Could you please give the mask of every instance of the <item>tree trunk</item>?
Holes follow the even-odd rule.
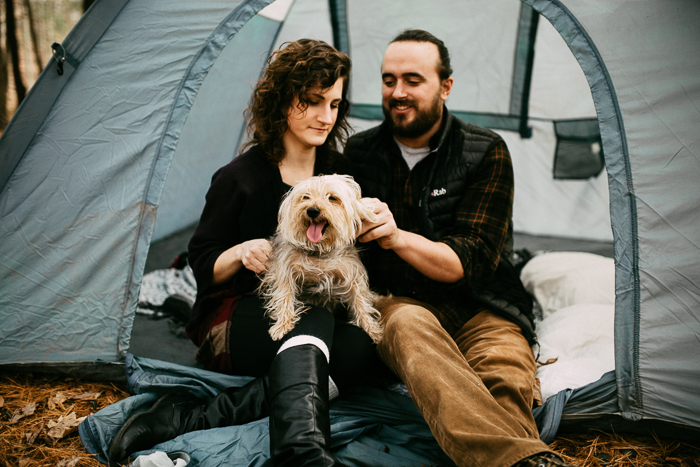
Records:
[[[20,64],[19,51],[16,32],[14,9],[14,0],[5,0],[6,12],[6,46],[10,53],[12,62],[13,74],[18,103],[17,102],[18,107],[26,95],[26,89],[23,83],[20,68]]]
[[[3,132],[8,122],[7,99],[8,81],[8,67],[5,49],[0,46],[0,132]]]
[[[39,73],[43,70],[44,64],[40,51],[39,46],[39,41],[35,25],[32,8],[30,0],[24,0],[24,4],[27,12],[28,21],[29,25],[29,30],[37,68]]]

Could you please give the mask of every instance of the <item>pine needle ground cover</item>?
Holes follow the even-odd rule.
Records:
[[[78,425],[84,418],[130,395],[122,387],[103,383],[83,382],[70,378],[35,376],[28,374],[5,374],[0,377],[0,467],[99,467],[103,465],[88,454],[82,445],[78,433]]]
[[[0,375],[0,467],[99,467],[103,465],[88,454],[80,442],[77,426],[84,418],[112,404],[129,396],[124,387],[109,383],[88,382],[67,378],[39,375],[11,373]],[[583,467],[700,467],[700,442],[690,443],[650,436],[625,435],[595,431],[585,433],[560,435],[550,446],[572,464]]]

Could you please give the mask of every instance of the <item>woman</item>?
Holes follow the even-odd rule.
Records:
[[[336,152],[338,141],[347,135],[347,91],[351,63],[347,56],[321,41],[304,39],[288,44],[272,54],[262,79],[255,88],[248,114],[251,139],[246,151],[214,174],[200,221],[189,245],[189,259],[198,283],[198,295],[187,333],[199,348],[197,358],[207,369],[240,375],[259,376],[243,388],[229,388],[207,402],[175,395],[165,395],[148,412],[131,417],[116,436],[110,449],[110,459],[120,461],[128,455],[189,431],[249,422],[270,415],[270,454],[275,465],[337,465],[330,453],[329,391],[358,383],[369,374],[368,365],[376,365],[374,345],[368,335],[322,308],[312,307],[304,313],[294,329],[276,343],[267,333],[270,325],[261,300],[255,292],[270,250],[269,238],[275,233],[279,205],[285,192],[300,181],[321,173],[345,172],[341,155]]]

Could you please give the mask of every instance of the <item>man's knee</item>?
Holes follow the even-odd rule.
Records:
[[[394,299],[390,302],[379,306],[378,308],[381,313],[384,327],[384,340],[388,338],[390,339],[410,333],[424,331],[427,327],[436,326],[440,326],[439,322],[435,316],[425,307],[418,302],[408,299]]]
[[[422,361],[426,355],[431,354],[435,345],[442,340],[451,340],[433,313],[418,302],[400,299],[392,302],[390,306],[378,307],[383,316],[384,328],[384,336],[377,346],[377,351],[384,362],[396,373],[401,375],[406,368],[412,366],[414,362],[418,360]]]

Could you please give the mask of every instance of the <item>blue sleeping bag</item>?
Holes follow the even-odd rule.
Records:
[[[410,397],[393,390],[362,386],[346,392],[330,403],[330,413],[333,453],[337,460],[348,466],[419,467],[455,466],[442,451]],[[104,464],[108,464],[107,452],[111,441],[125,421],[133,414],[146,410],[163,394],[171,392],[188,393],[201,398],[212,397],[224,388],[244,385],[253,378],[227,375],[165,362],[128,355],[126,361],[129,392],[135,395],[107,407],[86,419],[79,427],[80,438],[87,451]],[[256,466],[271,465],[269,450],[268,417],[245,425],[226,427],[188,433],[154,447],[153,451],[186,451],[191,457],[190,467]]]

